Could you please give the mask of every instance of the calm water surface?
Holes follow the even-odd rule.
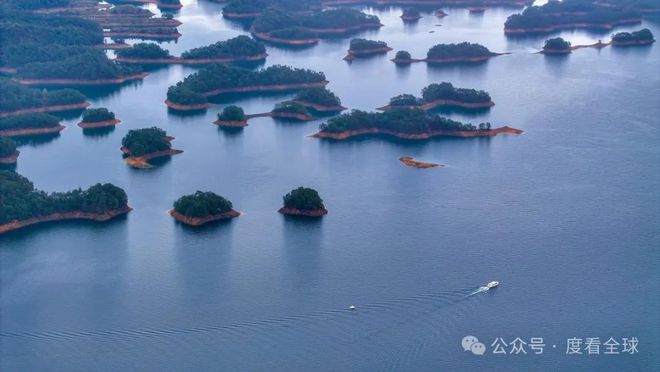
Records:
[[[446,9],[450,15],[440,20],[427,11],[416,25],[403,25],[399,9],[365,9],[379,16],[386,27],[361,34],[422,57],[432,45],[443,42],[478,41],[494,51],[513,53],[476,66],[433,67],[419,64],[399,69],[384,56],[347,63],[342,61],[349,39],[325,40],[311,49],[291,50],[268,47],[267,65],[284,64],[324,71],[331,82],[329,86],[351,108],[372,110],[399,93],[415,93],[432,82],[450,81],[457,86],[488,90],[497,105],[481,114],[445,113],[458,120],[508,125],[525,130],[525,135],[477,139],[440,139],[421,144],[377,138],[335,144],[307,138],[321,121],[299,124],[256,118],[242,133],[225,132],[210,124],[223,104],[239,104],[249,113],[263,112],[292,95],[222,97],[208,113],[183,116],[169,113],[163,103],[167,87],[196,69],[178,66],[156,69],[142,82],[115,89],[86,91],[95,106],[108,106],[124,122],[106,135],[88,136],[75,126],[79,118],[66,119],[67,129],[53,140],[23,145],[17,171],[31,179],[38,188],[56,192],[108,181],[127,189],[134,213],[107,224],[67,222],[22,230],[0,238],[0,369],[8,371],[49,370],[86,371],[148,370],[305,371],[575,370],[652,371],[660,367],[658,310],[660,225],[660,50],[658,46],[624,49],[581,49],[566,57],[545,57],[534,53],[547,37],[507,39],[502,32],[503,21],[516,9],[496,8],[475,16],[460,8]],[[189,0],[176,16],[183,22],[179,42],[163,44],[174,54],[246,33],[240,24],[221,19],[219,4]],[[199,190],[211,190],[229,198],[244,215],[233,221],[193,230],[176,224],[166,212],[175,198]],[[129,129],[156,125],[165,128],[183,152],[151,170],[133,170],[123,163],[119,149],[121,139]],[[331,213],[321,221],[288,220],[276,213],[284,193],[301,184],[319,189]],[[567,338],[639,338],[638,355],[566,355]],[[540,355],[493,355],[491,344],[498,336],[507,341],[543,336],[547,349]],[[396,160],[403,155],[445,164],[446,168],[427,170],[408,169]],[[459,342],[468,334],[478,337],[489,349],[484,357],[463,351]],[[578,31],[560,34],[577,45],[609,38],[609,34]],[[502,281],[498,290],[473,294],[490,279]],[[659,24],[644,23],[658,36]],[[352,303],[359,311],[345,310]]]

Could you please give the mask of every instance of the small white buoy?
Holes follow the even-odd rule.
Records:
[[[349,306],[349,310],[353,310],[352,311],[356,310],[356,307],[354,305],[350,305],[352,306]]]

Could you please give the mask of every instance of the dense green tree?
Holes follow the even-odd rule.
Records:
[[[411,54],[407,51],[400,50],[402,51],[397,51],[395,58],[397,60],[410,60],[412,59]]]
[[[403,9],[402,16],[404,18],[420,18],[421,16],[419,9],[410,7]]]
[[[440,44],[436,45],[429,50],[426,57],[431,60],[436,59],[467,58],[489,56],[493,54],[492,52],[485,47],[479,44],[465,42],[455,44]]]
[[[243,122],[247,119],[243,109],[234,105],[230,105],[225,107],[221,113],[218,113],[218,120],[228,122]]]
[[[8,112],[22,109],[37,108],[41,107],[82,103],[86,101],[86,97],[79,92],[71,89],[53,90],[41,90],[26,87],[6,79],[0,79],[0,112]]]
[[[310,114],[306,107],[299,103],[295,102],[283,102],[275,105],[272,112],[276,113],[280,113],[297,114],[302,115],[309,116]]]
[[[560,37],[556,37],[558,38],[553,38],[546,40],[546,41],[543,48],[545,50],[566,50],[570,49],[571,45],[571,43],[567,41]]]
[[[111,112],[106,108],[95,108],[91,109],[86,109],[83,113],[82,117],[82,121],[86,123],[98,122],[114,120],[116,115],[112,112]]]
[[[138,43],[129,48],[116,50],[115,53],[118,57],[129,58],[152,59],[165,59],[172,58],[172,55],[167,50],[163,49],[160,45],[153,43]]]
[[[266,54],[266,50],[263,44],[245,35],[242,35],[225,41],[221,41],[208,46],[197,48],[187,51],[182,54],[182,58],[187,59],[205,59],[222,58],[247,57]]]
[[[612,36],[612,40],[616,42],[638,42],[653,41],[654,37],[652,33],[647,27],[643,29],[638,31],[630,32],[621,32],[617,33]]]
[[[229,200],[212,192],[207,192],[197,191],[193,194],[183,196],[174,202],[174,210],[182,215],[192,217],[206,217],[228,212],[232,210],[233,206]]]
[[[172,147],[165,130],[155,127],[131,130],[122,140],[122,146],[127,149],[131,156],[139,156],[154,152],[168,150]]]
[[[294,100],[309,103],[325,106],[337,106],[341,105],[341,99],[332,92],[326,88],[313,88],[307,89],[301,91],[295,96]]]
[[[51,128],[60,125],[61,118],[45,113],[30,113],[4,118],[0,118],[0,130],[34,129],[37,128]]]
[[[422,104],[422,100],[410,94],[401,94],[390,99],[389,105],[394,107],[399,106],[418,106]]]
[[[438,84],[432,84],[426,87],[422,91],[422,97],[425,102],[430,102],[438,100],[452,100],[471,103],[486,102],[491,101],[491,97],[487,92],[480,90],[461,88],[456,88],[451,83],[445,82]]]
[[[30,63],[22,66],[17,69],[17,76],[21,78],[30,79],[72,79],[85,80],[108,79],[114,79],[136,74],[142,71],[139,67],[123,65],[110,61],[104,53],[100,50],[92,50],[87,53],[74,55],[64,59],[55,61]]]
[[[5,157],[11,156],[15,153],[17,148],[15,143],[12,139],[8,137],[0,136],[0,158]]]
[[[323,201],[316,190],[310,188],[306,188],[302,186],[289,192],[283,198],[283,203],[285,208],[288,208],[304,210],[316,210],[325,208]]]
[[[375,49],[386,48],[388,47],[387,43],[380,41],[370,40],[358,38],[355,38],[350,41],[350,50],[358,51]]]

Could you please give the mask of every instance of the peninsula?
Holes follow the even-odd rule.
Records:
[[[477,126],[470,124],[462,123],[417,109],[398,109],[381,113],[370,113],[356,110],[331,119],[320,125],[320,130],[311,137],[336,140],[344,140],[359,136],[370,135],[385,135],[402,139],[413,140],[426,140],[436,137],[491,137],[501,134],[522,134],[522,130],[511,128],[507,126],[491,129],[490,123],[482,123]]]
[[[4,93],[0,97],[0,118],[31,113],[46,112],[54,112],[78,110],[84,109],[90,105],[86,97],[79,92],[71,89],[53,90],[42,90],[25,87],[9,80],[4,79],[0,79],[0,91]]]
[[[0,187],[3,191],[0,206],[0,234],[41,223],[74,219],[79,219],[103,222],[125,214],[132,210],[127,203],[127,196],[123,189],[111,184],[97,184],[85,190],[77,190],[60,193],[47,193],[35,189],[32,183],[24,177],[12,171],[0,171]]]
[[[242,68],[215,64],[188,76],[184,80],[169,88],[167,94],[166,105],[175,110],[198,110],[210,107],[207,97],[228,93],[257,92],[284,91],[323,87],[328,84],[324,73],[278,65],[255,71]]]
[[[495,105],[488,93],[482,90],[459,88],[454,87],[451,83],[445,82],[432,84],[422,89],[422,99],[409,94],[404,94],[391,98],[389,104],[383,107],[378,108],[377,110],[386,111],[403,108],[416,108],[424,110],[430,110],[442,106],[458,107],[466,109],[487,109]]]
[[[62,131],[65,127],[60,124],[60,120],[58,117],[44,113],[27,113],[29,114],[24,114],[0,119],[0,136],[17,137],[37,135],[53,134]]]
[[[16,144],[10,137],[0,136],[0,165],[16,164],[20,152],[17,148]]]
[[[207,192],[197,191],[193,194],[183,196],[174,202],[173,209],[169,211],[170,215],[180,222],[187,225],[194,226],[199,226],[214,221],[231,219],[240,216],[240,212],[234,210],[231,201],[212,192]]]
[[[316,190],[310,188],[306,188],[302,186],[289,192],[283,198],[283,206],[278,212],[286,215],[304,217],[321,217],[327,214],[328,212],[324,205],[323,201]]]
[[[122,145],[121,150],[126,158],[126,163],[132,167],[142,169],[151,168],[154,166],[148,162],[154,159],[182,153],[184,151],[171,148],[171,142],[174,138],[167,135],[164,130],[156,127],[152,127],[128,131],[130,132],[122,139]]]

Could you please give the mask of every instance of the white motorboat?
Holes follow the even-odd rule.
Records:
[[[492,281],[488,283],[487,282],[486,286],[488,289],[492,289],[498,286],[499,284],[499,282],[497,281]]]

